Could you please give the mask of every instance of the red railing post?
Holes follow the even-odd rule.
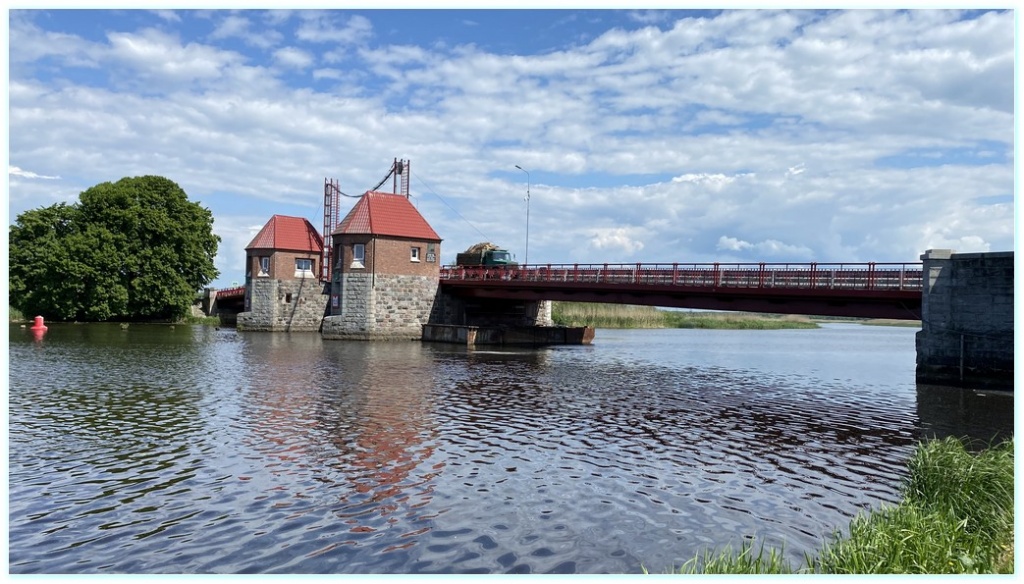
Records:
[[[765,263],[761,261],[759,265],[758,284],[758,288],[764,288],[765,268]]]
[[[678,271],[678,265],[677,263],[673,263],[672,284],[673,286],[677,285]]]
[[[875,262],[869,262],[868,267],[868,284],[867,289],[871,290],[875,289]]]
[[[713,277],[714,287],[719,287],[721,284],[721,273],[719,265],[720,263],[716,262],[713,264],[714,268],[714,272]]]
[[[816,272],[817,262],[811,262],[810,267],[809,287],[812,289],[815,288],[816,276]]]

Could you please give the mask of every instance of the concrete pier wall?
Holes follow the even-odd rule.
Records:
[[[553,326],[551,301],[534,301],[491,299],[465,298],[443,293],[439,290],[435,299],[430,321],[432,324],[457,325],[484,327],[504,326],[509,327]]]
[[[935,249],[923,253],[924,287],[922,301],[922,329],[917,335],[917,381],[924,383],[1012,389],[1014,362],[1013,336],[1014,320],[1014,252],[968,253],[958,254],[951,250]]]
[[[485,327],[458,325],[427,324],[423,326],[422,341],[460,344],[468,346],[485,345],[515,345],[519,346],[570,345],[590,344],[594,337],[594,328],[588,327],[519,326],[513,327]]]

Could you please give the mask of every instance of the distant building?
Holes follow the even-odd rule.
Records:
[[[378,339],[420,339],[423,325],[429,321],[439,283],[441,239],[405,195],[369,191],[361,197],[332,234],[334,264],[331,271],[329,316],[324,319],[322,331],[324,338],[373,340]]]
[[[238,315],[237,326],[239,330],[270,331],[318,331],[325,312],[327,297],[317,275],[323,248],[323,239],[310,222],[303,218],[274,214],[246,248],[245,311]]]

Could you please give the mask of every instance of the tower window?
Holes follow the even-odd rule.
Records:
[[[353,258],[352,262],[351,267],[356,268],[365,268],[365,244],[353,244]]]
[[[308,258],[297,258],[295,261],[295,277],[313,277],[313,260]]]

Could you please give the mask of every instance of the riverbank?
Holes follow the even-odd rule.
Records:
[[[910,474],[904,485],[902,502],[896,506],[885,506],[854,518],[844,534],[837,532],[834,540],[824,545],[817,557],[808,556],[803,566],[795,569],[782,559],[781,551],[761,548],[755,551],[752,544],[744,544],[737,553],[730,550],[700,554],[677,571],[684,574],[1014,574],[1014,460],[1013,441],[1009,440],[977,453],[968,452],[959,439],[947,438],[920,443],[909,463]]]
[[[809,329],[818,328],[818,324],[809,317],[794,315],[778,315],[732,312],[694,312],[663,310],[655,307],[611,304],[567,302],[552,302],[552,320],[556,325],[569,326],[591,326],[597,328],[628,329],[639,328],[743,329],[758,330],[791,329]]]
[[[216,316],[193,316],[189,315],[177,321],[164,321],[149,323],[137,323],[141,324],[197,324],[213,326],[220,326],[220,319]],[[32,320],[25,317],[23,313],[14,307],[9,307],[8,319],[9,323],[26,323]],[[130,323],[122,323],[122,326],[128,326]]]
[[[830,317],[738,312],[710,312],[668,310],[650,306],[568,302],[552,302],[552,318],[555,325],[570,326],[591,326],[597,328],[628,329],[659,328],[730,329],[768,330],[783,329],[813,329],[827,323],[844,323],[874,326],[893,326],[915,328],[921,328],[921,321],[889,319],[869,319],[849,317]]]

